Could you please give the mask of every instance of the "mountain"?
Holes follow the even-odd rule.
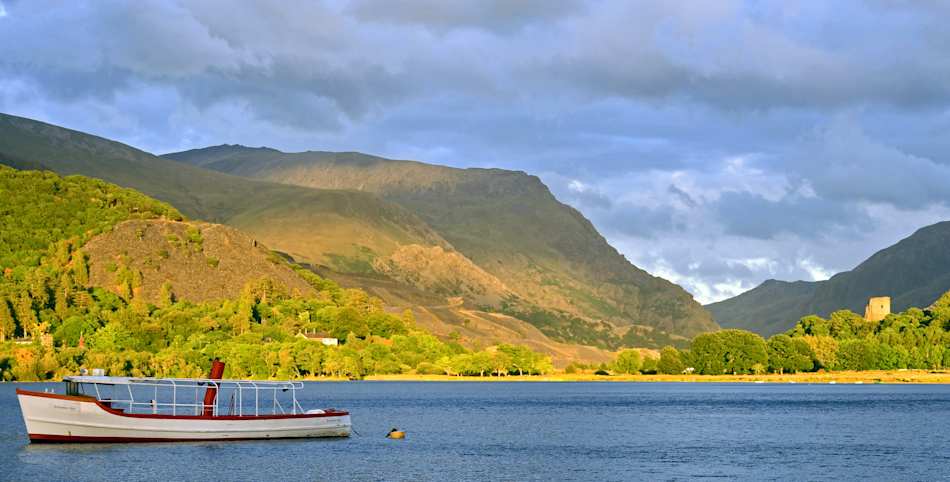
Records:
[[[287,153],[272,149],[227,145],[168,154],[166,158],[241,176],[322,189],[347,189],[374,193],[418,215],[458,251],[500,282],[525,304],[500,304],[501,310],[530,320],[548,333],[560,338],[591,340],[598,337],[650,335],[651,330],[687,337],[717,328],[708,315],[681,287],[636,268],[611,246],[582,214],[557,200],[539,178],[521,172],[498,169],[460,169],[409,161],[392,160],[358,153],[311,152]]]
[[[63,175],[78,174],[101,179],[136,190],[172,205],[190,218],[227,224],[238,228],[275,249],[312,261],[329,262],[333,256],[355,256],[367,248],[389,253],[404,244],[440,245],[446,243],[417,217],[397,205],[382,200],[372,194],[350,191],[309,189],[275,183],[251,180],[204,169],[162,158],[114,141],[24,118],[0,114],[0,163],[23,169],[46,168]]]
[[[329,274],[349,288],[368,288],[388,302],[387,310],[400,313],[409,308],[418,316],[420,326],[448,337],[461,334],[459,341],[469,346],[486,346],[503,342],[537,346],[553,355],[558,366],[567,364],[575,353],[578,360],[599,363],[613,356],[600,349],[570,345],[572,340],[554,341],[520,318],[499,320],[487,315],[482,323],[468,323],[476,314],[472,307],[447,302],[446,295],[478,291],[490,301],[506,295],[502,283],[467,260],[420,219],[399,206],[370,193],[341,190],[313,189],[241,178],[176,162],[103,138],[20,117],[0,114],[0,164],[26,169],[43,169],[65,174],[87,174],[140,190],[177,206],[189,217],[225,223],[250,235],[254,243],[261,242],[303,264]],[[435,292],[424,292],[405,282],[395,282],[386,275],[402,280],[426,281]],[[426,273],[412,272],[412,268],[452,274],[452,278],[435,279]],[[417,253],[432,253],[437,256],[420,265]],[[150,278],[145,275],[146,291],[154,295],[155,286],[148,287]],[[189,292],[186,286],[172,286],[176,291]],[[479,302],[487,300],[473,296]]]
[[[32,381],[58,379],[91,368],[102,368],[109,376],[156,377],[195,377],[207,372],[212,356],[228,360],[225,378],[288,379],[326,375],[353,378],[385,374],[546,374],[552,371],[552,358],[522,347],[505,344],[468,350],[452,337],[443,341],[420,329],[409,314],[387,312],[379,300],[358,289],[344,289],[296,265],[231,227],[187,220],[171,206],[130,189],[79,175],[61,177],[49,171],[17,170],[0,165],[0,381]],[[325,333],[342,341],[329,347],[305,334]],[[586,353],[575,346],[554,356],[591,356],[600,352]],[[517,339],[515,326],[505,336]],[[538,344],[528,333],[526,344]]]
[[[130,187],[173,205],[188,217],[229,225],[295,260],[351,286],[376,290],[393,312],[409,308],[423,320],[436,311],[450,311],[437,321],[455,326],[448,334],[474,333],[468,344],[491,343],[513,322],[493,315],[502,314],[538,329],[553,343],[579,343],[605,347],[683,344],[690,335],[715,327],[708,314],[679,287],[635,268],[614,250],[578,212],[558,202],[536,177],[509,171],[486,169],[462,170],[353,154],[343,165],[353,171],[348,176],[334,170],[335,185],[292,185],[267,179],[251,179],[153,155],[114,141],[28,119],[0,114],[0,163],[22,168],[45,168],[64,174],[83,174]],[[489,329],[472,330],[467,324],[476,314],[487,323],[497,323]],[[358,176],[364,176],[363,186],[354,186]],[[377,183],[370,193],[370,181]]]
[[[741,328],[769,335],[789,330],[803,316],[814,314],[825,316],[839,309],[848,309],[862,314],[869,297],[890,296],[892,300],[892,311],[899,312],[913,306],[928,306],[950,287],[950,222],[941,222],[921,229],[895,244],[876,253],[852,270],[840,273],[825,281],[815,282],[798,281],[793,283],[770,280],[743,294],[707,306],[718,323],[725,327]]]
[[[39,329],[53,333],[56,342],[74,345],[84,331],[88,336],[102,324],[92,320],[116,309],[117,300],[101,295],[103,289],[124,299],[164,306],[167,299],[183,302],[199,312],[198,317],[227,316],[219,311],[210,314],[201,307],[223,303],[225,308],[246,297],[246,291],[284,293],[298,300],[318,300],[318,307],[346,297],[380,310],[362,290],[354,289],[328,296],[334,284],[312,278],[242,232],[225,225],[185,220],[175,208],[135,191],[79,175],[61,177],[51,172],[13,169],[0,164],[0,361],[4,361],[3,340]],[[613,353],[597,348],[556,342],[522,320],[446,304],[445,299],[419,293],[431,299],[413,300],[418,326],[447,340],[456,340],[476,349],[511,342],[550,355],[560,368],[574,361],[597,363],[612,361]],[[133,326],[130,336],[155,337],[154,325]],[[373,279],[376,287],[405,292],[391,281]],[[182,329],[199,321],[180,314]],[[26,306],[31,307],[40,326],[30,322]],[[331,313],[321,312],[318,317],[325,320]]]

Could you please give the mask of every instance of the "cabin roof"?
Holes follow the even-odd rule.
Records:
[[[225,379],[220,380],[201,378],[168,378],[134,377],[92,376],[65,376],[62,380],[66,382],[85,383],[104,385],[143,385],[192,386],[213,384],[220,386],[233,386],[240,385],[246,388],[284,388],[291,389],[302,388],[302,383],[290,381],[272,381]]]

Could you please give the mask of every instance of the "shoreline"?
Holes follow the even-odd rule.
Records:
[[[610,376],[587,374],[559,374],[538,376],[466,377],[443,375],[376,375],[368,376],[363,380],[372,381],[417,382],[575,382],[692,383],[776,383],[849,384],[873,384],[880,383],[903,384],[926,384],[939,385],[950,384],[950,371],[910,370],[874,370],[870,371],[843,371],[837,372],[747,375],[615,375]],[[309,380],[305,381],[319,381],[320,379]]]
[[[362,381],[417,382],[471,382],[475,383],[510,382],[577,382],[674,383],[727,383],[848,384],[950,384],[950,371],[909,370],[847,371],[815,372],[787,374],[739,375],[668,375],[664,374],[642,375],[614,375],[608,376],[589,374],[566,374],[562,373],[540,376],[463,376],[406,374],[390,375],[367,375]],[[351,381],[343,377],[302,377],[293,381],[334,383]],[[62,380],[47,380],[45,381],[0,381],[0,383],[58,383]]]
[[[747,375],[624,375],[602,376],[590,374],[556,374],[541,376],[495,376],[491,377],[434,375],[379,375],[367,376],[364,380],[370,381],[461,382],[631,382],[649,383],[664,382],[689,383],[754,383],[853,384],[950,384],[950,371],[908,370],[891,370],[887,371],[844,371],[813,373]],[[321,381],[318,378],[305,381]]]

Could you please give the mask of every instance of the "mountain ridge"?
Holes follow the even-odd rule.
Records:
[[[868,298],[876,296],[891,296],[893,312],[902,311],[912,306],[927,306],[950,288],[950,253],[946,248],[950,243],[950,221],[944,221],[920,228],[909,236],[892,245],[878,251],[852,269],[836,274],[827,280],[814,282],[801,281],[789,282],[770,280],[738,296],[705,306],[722,326],[747,329],[766,335],[782,332],[790,328],[803,316],[814,314],[825,316],[839,309],[848,309],[861,314]]]
[[[251,148],[233,145],[223,145],[168,154],[168,158],[233,174],[310,187],[370,191],[415,213],[468,258],[509,285],[522,298],[549,309],[592,320],[606,319],[619,326],[645,325],[688,336],[715,328],[715,324],[684,289],[634,266],[605,240],[580,212],[556,199],[538,177],[519,171],[491,168],[457,168],[407,160],[394,160],[362,153],[311,151],[286,153],[267,147]]]
[[[649,336],[656,329],[683,340],[695,332],[715,328],[708,315],[680,287],[635,268],[612,273],[615,264],[628,264],[580,213],[556,200],[539,178],[521,172],[476,168],[464,170],[409,161],[392,161],[425,174],[425,190],[417,190],[417,180],[403,186],[391,180],[404,178],[405,170],[390,172],[391,176],[367,178],[378,183],[354,185],[349,177],[332,188],[297,186],[217,172],[159,157],[111,140],[28,119],[0,114],[0,162],[20,167],[42,166],[63,174],[85,174],[130,187],[176,206],[188,217],[228,224],[301,262],[325,266],[336,272],[375,276],[374,262],[392,257],[402,246],[419,245],[422,253],[457,252],[487,274],[475,292],[493,284],[492,277],[508,287],[513,278],[519,292],[490,309],[528,320],[557,340],[615,345],[651,343]],[[348,166],[391,164],[386,159],[350,152]],[[411,256],[400,258],[397,272],[404,281],[414,277],[404,270],[417,265]],[[282,155],[271,148],[218,147],[224,155],[233,150]],[[638,327],[631,338],[601,320],[610,317],[620,326]],[[439,289],[451,291],[451,278],[426,281]],[[450,198],[440,198],[434,211],[427,190]],[[394,196],[381,196],[382,186],[396,186]],[[430,209],[418,215],[413,203],[429,204]],[[446,263],[464,262],[452,255],[441,256]],[[546,306],[547,313],[538,312],[532,305]],[[555,220],[546,224],[534,222],[549,217]],[[487,308],[467,303],[464,309]],[[514,230],[520,237],[504,239]],[[475,218],[478,230],[469,230]],[[606,253],[608,259],[598,260],[596,256]],[[558,223],[573,226],[566,231]],[[594,267],[582,259],[593,259]]]

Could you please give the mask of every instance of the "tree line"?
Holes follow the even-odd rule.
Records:
[[[937,370],[950,368],[950,291],[926,309],[910,308],[904,312],[890,314],[880,321],[869,321],[849,310],[835,311],[827,319],[813,315],[802,317],[791,330],[766,339],[754,333],[735,328],[697,335],[687,349],[681,350],[668,346],[661,350],[657,358],[643,357],[635,350],[621,351],[609,369],[615,373],[657,373],[670,374],[693,373],[704,375],[780,373],[843,370],[878,370],[911,369]]]

